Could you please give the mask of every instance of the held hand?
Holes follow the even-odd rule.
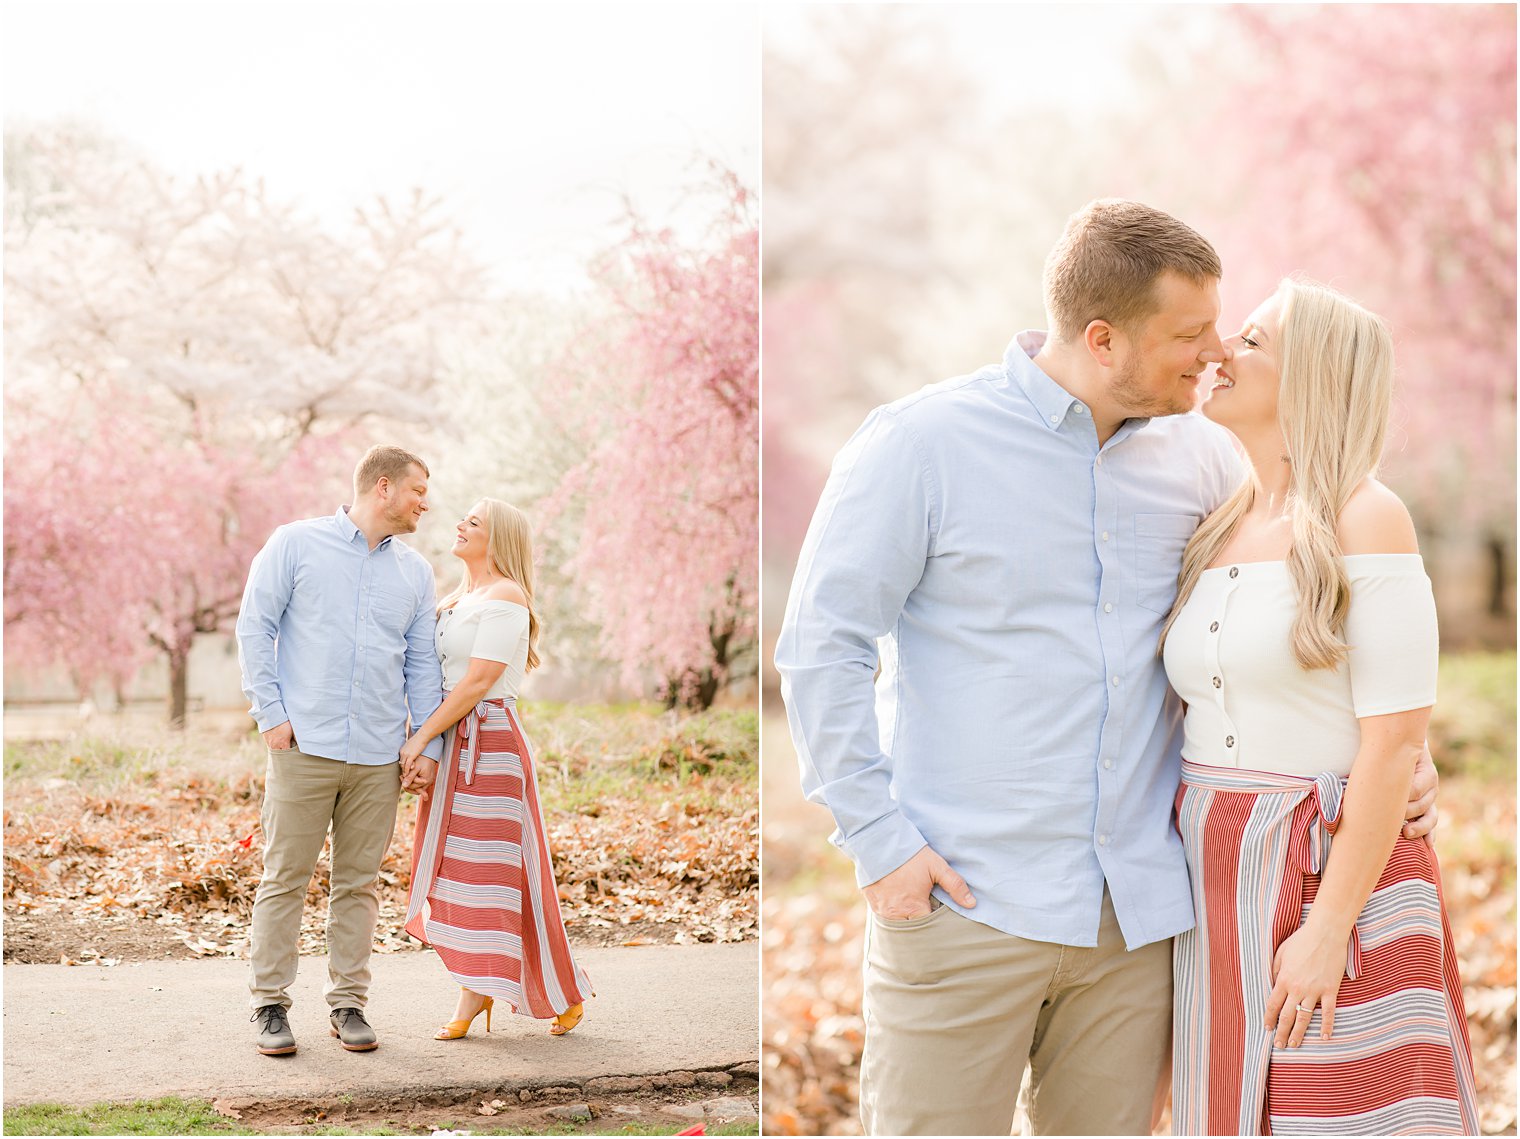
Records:
[[[1411,783],[1410,796],[1405,815],[1406,821],[1402,832],[1405,838],[1416,839],[1431,833],[1437,825],[1439,812],[1436,802],[1439,785],[1439,778],[1427,744],[1416,762]]]
[[[425,756],[419,756],[415,761],[408,775],[403,768],[403,786],[405,790],[418,794],[432,786],[436,777],[438,762]]]
[[[1268,998],[1265,1025],[1268,1030],[1274,1030],[1275,1047],[1299,1047],[1309,1026],[1314,1006],[1319,1005],[1322,1013],[1321,1040],[1332,1036],[1335,1006],[1339,988],[1345,974],[1349,936],[1338,939],[1326,935],[1311,925],[1305,925],[1284,941],[1274,956],[1273,965],[1274,986]]]
[[[414,734],[405,741],[400,750],[399,755],[403,773],[415,769],[418,758],[422,755],[426,742],[416,734]]]
[[[930,893],[935,882],[944,887],[960,905],[974,907],[976,902],[965,882],[946,861],[926,845],[906,862],[882,878],[862,888],[869,907],[877,917],[889,920],[907,920],[930,912]]]
[[[407,790],[415,790],[414,786],[419,770],[419,760],[425,743],[415,733],[403,743],[399,753],[400,769],[403,788]]]
[[[267,747],[274,751],[290,750],[294,744],[293,728],[289,720],[261,733]]]

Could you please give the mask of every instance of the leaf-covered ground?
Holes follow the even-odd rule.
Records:
[[[863,1038],[860,1013],[862,944],[865,912],[847,862],[824,841],[832,826],[824,810],[804,801],[797,790],[795,760],[783,721],[768,719],[764,727],[765,887],[762,921],[763,1133],[783,1135],[860,1135],[857,1098],[858,1066]],[[1475,655],[1442,658],[1441,699],[1432,718],[1431,745],[1442,773],[1441,818],[1436,843],[1461,971],[1476,1071],[1483,1134],[1514,1134],[1516,1125],[1515,656]]]
[[[55,742],[7,741],[5,753],[4,870],[5,960],[107,965],[148,956],[246,956],[249,916],[261,869],[259,814],[267,753],[250,731],[145,732],[137,728],[81,734]],[[596,944],[737,941],[757,936],[758,842],[755,715],[731,710],[686,717],[647,708],[527,705],[523,717],[539,761],[539,781],[563,908],[573,942]],[[394,839],[382,868],[378,950],[394,952],[417,948],[402,932],[417,800],[404,794]],[[310,886],[302,931],[302,951],[322,951],[328,865],[325,851]]]

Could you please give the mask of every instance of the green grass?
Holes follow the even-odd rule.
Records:
[[[716,809],[739,793],[752,795],[758,779],[758,718],[751,709],[719,709],[696,714],[667,712],[653,704],[582,705],[533,702],[525,706],[524,723],[538,758],[540,786],[547,803],[578,811],[615,796],[628,797],[632,792],[657,804],[675,795],[699,808]],[[157,783],[166,772],[193,772],[232,785],[263,774],[266,753],[251,724],[246,736],[193,730],[183,733],[142,727],[96,730],[53,741],[6,741],[3,768],[7,778],[32,782],[60,779],[101,796]]]
[[[198,1134],[252,1135],[262,1133],[245,1128],[216,1112],[209,1101],[169,1098],[125,1104],[102,1104],[79,1108],[47,1104],[6,1108],[3,1113],[4,1135],[175,1135]]]
[[[754,711],[726,709],[696,714],[674,714],[649,706],[542,706],[529,708],[524,723],[537,752],[540,786],[546,802],[570,811],[590,810],[610,798],[642,797],[657,805],[674,796],[700,809],[718,809],[739,793],[753,798],[758,782],[758,720]]]
[[[1508,653],[1454,653],[1441,655],[1437,703],[1433,712],[1429,734],[1431,750],[1442,776],[1462,774],[1481,780],[1512,784],[1515,772],[1516,740],[1516,654]]]
[[[81,1108],[47,1104],[8,1108],[3,1113],[5,1135],[254,1135],[267,1133],[250,1129],[217,1113],[209,1101],[169,1098],[124,1104],[102,1104]],[[477,1135],[576,1135],[585,1134],[647,1136],[672,1134],[670,1123],[630,1118],[613,1125],[613,1116],[604,1116],[589,1124],[557,1123],[539,1128],[484,1128],[480,1116],[441,1119],[430,1126],[439,1129],[468,1130]],[[413,1130],[363,1124],[353,1128],[332,1124],[301,1126],[299,1133],[310,1135],[412,1135]],[[707,1134],[729,1136],[758,1135],[758,1124],[707,1124]]]

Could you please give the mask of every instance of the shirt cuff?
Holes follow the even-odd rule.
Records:
[[[881,879],[904,864],[928,844],[916,826],[899,810],[895,809],[845,839],[838,831],[832,840],[856,863],[857,884],[863,887]]]
[[[255,715],[256,723],[260,732],[264,732],[287,722],[290,718],[281,700],[268,706]]]
[[[426,744],[422,753],[424,757],[432,759],[436,761],[441,761],[443,754],[443,750],[444,736],[436,736]]]

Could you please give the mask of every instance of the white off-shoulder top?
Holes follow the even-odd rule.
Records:
[[[1183,757],[1196,763],[1313,776],[1325,771],[1348,775],[1360,743],[1358,718],[1411,710],[1435,703],[1439,643],[1432,587],[1417,553],[1344,556],[1352,594],[1344,634],[1350,654],[1336,669],[1303,670],[1292,653],[1290,639],[1297,606],[1294,585],[1285,561],[1242,563],[1206,569],[1170,631],[1164,649],[1164,665],[1173,688],[1186,703]]]
[[[465,596],[440,614],[435,633],[437,650],[443,670],[445,688],[452,689],[463,679],[472,657],[504,662],[506,666],[501,676],[486,694],[484,700],[516,696],[525,675],[529,643],[529,609],[518,603]]]

